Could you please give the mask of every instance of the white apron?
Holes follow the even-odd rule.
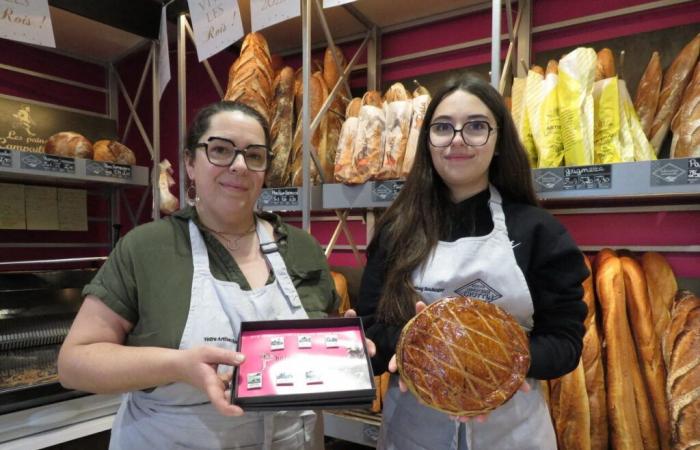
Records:
[[[401,393],[398,387],[398,376],[393,373],[382,414],[383,421],[378,448],[397,450],[510,450],[556,450],[556,440],[549,413],[536,380],[528,380],[531,387],[530,393],[518,392],[506,403],[491,413],[485,423],[470,422],[463,424],[450,420],[448,415],[423,405],[409,392]],[[461,238],[453,242],[439,242],[424,269],[415,271],[412,279],[414,286],[428,305],[440,298],[458,294],[477,298],[494,303],[512,315],[528,333],[532,327],[533,304],[525,278],[515,259],[513,247],[519,243],[511,243],[507,232],[501,197],[495,187],[490,186],[490,205],[494,226],[492,232],[485,236]]]
[[[109,450],[168,449],[255,449],[298,450],[309,447],[316,417],[312,411],[294,412],[246,412],[242,417],[230,417],[219,414],[211,404],[205,393],[187,383],[175,383],[158,387],[151,392],[136,391],[126,394],[115,419]],[[275,282],[253,291],[243,291],[237,283],[217,280],[211,274],[206,246],[198,228],[190,220],[189,227],[194,269],[189,313],[179,348],[186,349],[205,344],[235,351],[241,321],[289,319],[302,319],[307,317],[276,244],[258,220],[257,231],[262,250],[275,276]],[[231,371],[231,366],[219,366],[219,372]]]

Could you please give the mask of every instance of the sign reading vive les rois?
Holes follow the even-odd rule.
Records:
[[[96,115],[71,111],[46,104],[33,102],[28,100],[12,98],[0,95],[0,149],[4,149],[28,152],[43,152],[46,142],[52,135],[62,131],[72,131],[83,135],[92,142],[102,139],[116,139],[117,135],[116,124],[114,120]]]

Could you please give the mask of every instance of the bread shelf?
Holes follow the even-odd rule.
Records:
[[[650,202],[661,201],[665,203],[694,201],[700,198],[700,158],[682,158],[651,161],[542,169],[534,169],[532,173],[535,190],[538,197],[544,204],[555,203],[577,204],[604,201],[637,202]],[[323,207],[327,209],[380,208],[389,206],[399,192],[403,182],[394,180],[382,182],[373,181],[361,185],[351,186],[340,184],[327,184],[323,186]]]
[[[141,166],[129,166],[76,158],[68,158],[38,153],[23,152],[0,149],[0,179],[9,180],[52,182],[63,182],[69,184],[84,184],[97,183],[111,185],[149,186],[149,169]]]

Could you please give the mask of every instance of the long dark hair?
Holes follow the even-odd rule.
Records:
[[[206,133],[210,126],[211,118],[215,115],[221,112],[230,112],[239,111],[246,115],[251,117],[257,121],[264,130],[265,144],[269,149],[270,143],[270,130],[268,122],[257,110],[243,103],[236,101],[228,101],[224,100],[212,103],[199,110],[191,124],[187,134],[185,151],[187,158],[194,162],[194,154],[198,143],[202,136]],[[272,165],[268,163],[268,169]]]
[[[400,326],[415,315],[415,303],[421,298],[411,283],[412,273],[425,263],[441,236],[448,235],[450,228],[449,218],[454,208],[448,188],[433,166],[427,139],[428,132],[435,110],[445,97],[458,90],[464,91],[477,97],[487,106],[494,116],[498,130],[494,156],[489,167],[489,180],[499,191],[503,197],[515,202],[537,205],[531,179],[530,166],[512,119],[499,93],[489,84],[477,75],[469,74],[449,84],[434,96],[427,109],[420,132],[414,164],[398,197],[377,222],[375,236],[368,248],[369,254],[375,250],[380,235],[387,250],[386,273],[385,282],[377,312],[378,321]]]

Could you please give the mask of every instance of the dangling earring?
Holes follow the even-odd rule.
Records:
[[[187,204],[191,206],[195,206],[200,200],[200,198],[196,190],[196,187],[194,182],[192,182],[188,187],[186,193],[186,200]]]

